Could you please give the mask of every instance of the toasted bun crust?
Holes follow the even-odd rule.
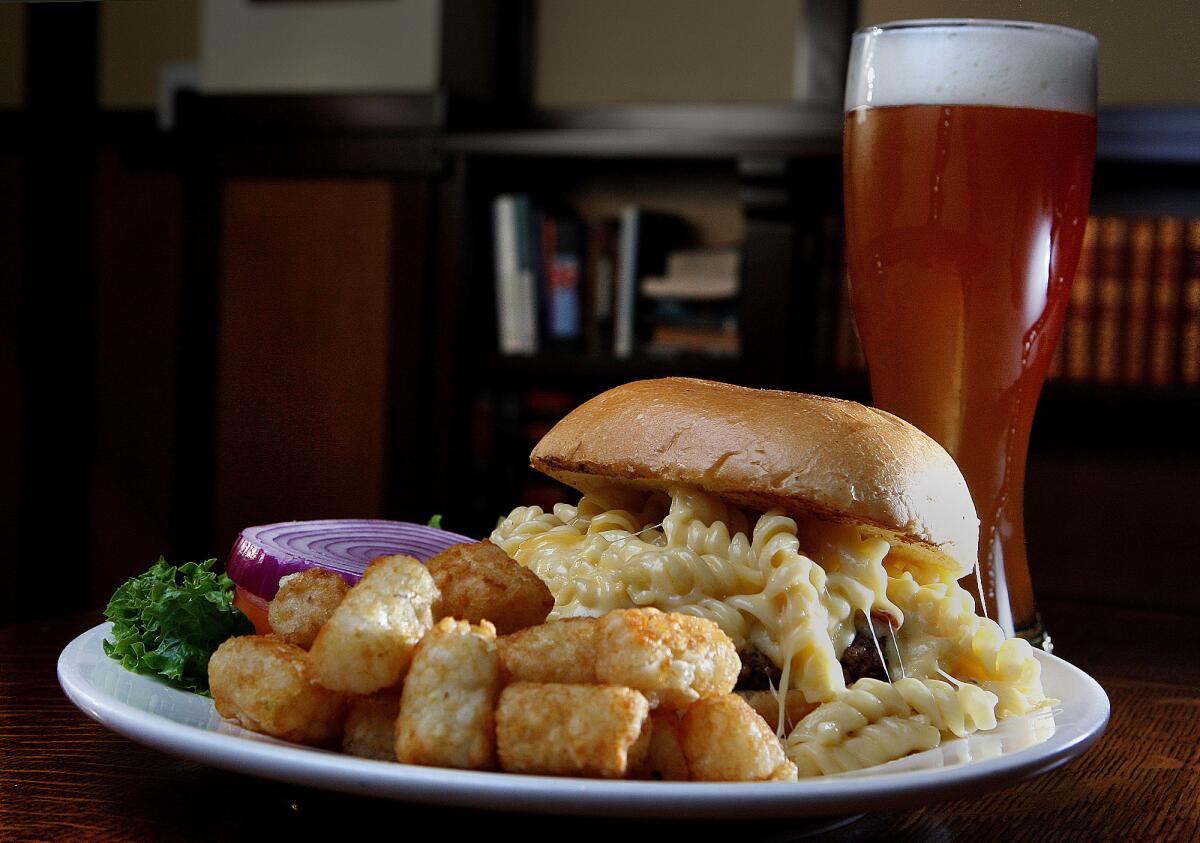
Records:
[[[670,378],[629,383],[599,395],[568,414],[538,444],[531,455],[532,467],[587,494],[617,485],[659,490],[674,485],[692,485],[740,506],[758,510],[781,509],[791,515],[812,515],[829,520],[852,523],[893,543],[894,551],[962,576],[975,565],[979,523],[967,486],[956,464],[939,444],[910,424],[886,412],[848,401],[797,393],[753,389],[704,380]]]

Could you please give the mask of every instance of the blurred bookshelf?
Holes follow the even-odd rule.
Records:
[[[520,502],[549,506],[565,492],[528,468],[528,451],[558,417],[592,395],[628,380],[680,375],[807,391],[867,401],[870,395],[848,307],[842,262],[840,113],[785,105],[596,106],[543,112],[475,112],[450,98],[423,101],[377,98],[345,103],[325,97],[277,103],[199,101],[183,111],[183,147],[192,157],[185,184],[202,186],[214,171],[234,178],[345,179],[389,184],[395,247],[391,272],[390,355],[383,392],[387,405],[386,437],[377,456],[385,470],[380,515],[416,519],[443,511],[453,529],[486,536],[498,516]],[[1194,430],[1200,422],[1200,390],[1183,380],[1185,269],[1194,259],[1183,244],[1177,254],[1172,376],[1161,383],[1118,377],[1067,377],[1070,313],[1060,376],[1046,383],[1035,424],[1029,472],[1030,541],[1035,553],[1068,554],[1067,538],[1090,530],[1092,512],[1127,509],[1131,535],[1158,535],[1155,555],[1187,555],[1165,523],[1187,520],[1187,502],[1199,494],[1193,468],[1200,454]],[[599,223],[617,227],[628,208],[680,218],[693,236],[661,251],[662,265],[638,270],[673,285],[668,256],[681,249],[736,252],[736,345],[713,353],[649,351],[645,335],[623,354],[608,340],[589,339],[589,246]],[[1092,211],[1098,223],[1119,218],[1129,239],[1137,226],[1188,228],[1200,214],[1200,164],[1194,153],[1199,111],[1102,112]],[[550,338],[545,315],[534,298],[535,343],[516,352],[504,349],[497,281],[497,202],[519,198],[542,217],[524,231],[528,253],[538,252],[576,286],[567,335]],[[1125,350],[1126,303],[1108,305],[1106,331]],[[190,289],[203,290],[202,275],[215,273],[211,255],[189,263]],[[1099,497],[1064,517],[1057,502],[1097,488]],[[1067,573],[1042,574],[1048,594],[1070,592]],[[1137,551],[1132,540],[1094,548],[1112,559]],[[1133,249],[1125,243],[1120,265],[1129,268]],[[560,228],[579,225],[561,248]],[[1087,343],[1094,358],[1096,324]],[[1109,278],[1110,291],[1130,288]],[[210,193],[205,214],[218,210]]]
[[[525,128],[448,134],[439,143],[458,175],[464,210],[460,302],[465,305],[473,365],[448,419],[468,419],[474,433],[469,469],[485,473],[466,515],[472,529],[487,529],[497,514],[517,502],[551,504],[555,494],[527,465],[528,452],[547,426],[541,399],[552,393],[565,409],[618,382],[681,374],[869,400],[869,388],[851,319],[842,263],[840,114],[787,106],[594,106],[532,115]],[[734,246],[740,258],[737,310],[740,347],[736,354],[652,354],[643,343],[626,357],[581,341],[566,346],[542,341],[522,355],[501,353],[497,310],[494,201],[517,194],[592,222],[630,203],[687,217],[712,212],[711,204],[698,212],[677,196],[655,201],[655,185],[670,193],[704,196],[741,221],[737,242],[714,243],[700,236],[690,246]],[[1198,261],[1186,244],[1188,226],[1200,215],[1199,122],[1195,111],[1138,110],[1104,112],[1100,118],[1093,206],[1097,224],[1119,217],[1127,234],[1138,220],[1184,231],[1174,265],[1174,308],[1156,318],[1171,322],[1169,377],[1150,378],[1147,359],[1145,376],[1095,377],[1095,362],[1097,334],[1116,344],[1119,370],[1134,350],[1123,332],[1129,327],[1128,279],[1108,280],[1107,327],[1090,330],[1086,376],[1067,377],[1065,363],[1073,319],[1099,319],[1099,308],[1068,314],[1058,375],[1050,378],[1042,395],[1035,430],[1035,451],[1087,459],[1107,451],[1196,455],[1195,427],[1200,421],[1200,390],[1182,375],[1196,329],[1188,329],[1187,268]],[[1129,245],[1122,242],[1121,273],[1130,267]],[[629,183],[649,184],[648,192],[630,195]],[[1149,345],[1155,328],[1148,322],[1139,335]],[[581,277],[579,295],[588,295],[589,280]],[[595,311],[581,303],[580,314]]]
[[[394,92],[221,94],[178,91],[170,130],[147,104],[121,111],[96,100],[98,12],[88,4],[40,4],[27,13],[25,99],[0,109],[0,252],[15,270],[6,323],[15,342],[4,377],[7,481],[0,493],[26,548],[68,511],[73,545],[92,549],[75,560],[71,582],[102,597],[152,551],[191,559],[222,551],[242,525],[287,518],[363,515],[421,520],[442,511],[450,527],[481,535],[515,502],[548,502],[555,492],[525,467],[533,439],[563,411],[607,387],[636,378],[689,375],[869,400],[841,270],[841,115],[839,108],[756,102],[535,107],[534,2],[498,3],[494,28],[471,16],[449,21],[443,71],[435,87]],[[1102,111],[1091,214],[1126,232],[1112,271],[1093,275],[1090,298],[1069,314],[1060,375],[1046,384],[1036,424],[1031,469],[1042,534],[1060,534],[1062,555],[1096,518],[1129,525],[1129,543],[1111,545],[1114,529],[1099,532],[1088,552],[1111,557],[1193,555],[1178,527],[1200,494],[1200,393],[1193,380],[1195,251],[1186,234],[1200,215],[1200,108]],[[522,194],[550,213],[592,223],[619,219],[627,206],[677,216],[694,229],[688,248],[736,251],[735,336],[710,337],[710,352],[647,353],[643,341],[626,356],[594,338],[540,343],[532,353],[503,353],[496,298],[495,201]],[[1144,347],[1147,372],[1156,314],[1172,325],[1166,378],[1128,376],[1130,349]],[[1134,256],[1146,226],[1183,231],[1170,263],[1153,247],[1147,272]],[[851,4],[802,4],[806,14],[846,13],[813,34],[845,44]],[[41,341],[55,331],[82,338],[95,354]],[[1076,494],[1093,509],[1063,523],[1060,503]],[[95,418],[93,438],[59,435],[78,418]],[[1154,281],[1168,275],[1168,306],[1155,311]],[[61,297],[55,278],[81,278],[80,294]],[[60,395],[78,396],[73,413],[58,412]],[[450,31],[487,40],[468,50]],[[836,96],[837,75],[823,78],[823,93]],[[1071,377],[1071,349],[1088,351]],[[52,479],[70,475],[79,481],[64,492]],[[488,85],[466,84],[490,68]],[[678,280],[667,266],[646,273]],[[1105,263],[1101,236],[1093,267]]]
[[[460,424],[455,441],[472,441],[467,470],[485,473],[470,495],[469,527],[486,531],[500,512],[521,501],[550,505],[559,493],[527,468],[529,450],[555,417],[602,390],[630,380],[679,375],[777,387],[814,388],[818,355],[812,345],[819,320],[815,296],[821,258],[841,251],[822,247],[823,228],[840,215],[840,112],[782,105],[596,106],[539,113],[530,117],[525,128],[483,132],[448,133],[441,143],[458,178],[462,205],[461,244],[449,247],[462,258],[458,277],[461,333],[471,338],[456,407],[447,418]],[[561,294],[544,268],[564,266],[540,232],[561,231],[566,219],[588,234],[569,238],[578,248],[567,255],[568,301],[567,330],[555,333],[543,299]],[[609,227],[610,308],[602,331],[588,323],[597,316],[594,244],[598,228]],[[520,332],[506,336],[505,311],[513,306],[511,290],[502,290],[506,265],[535,275],[525,281]],[[533,255],[544,247],[532,266],[517,266],[516,254]],[[513,212],[535,221],[512,223]],[[647,275],[659,283],[658,292],[649,290]]]

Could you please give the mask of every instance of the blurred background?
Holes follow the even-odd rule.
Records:
[[[117,584],[156,560],[224,556],[241,527],[278,520],[349,516],[422,520],[441,512],[448,529],[483,536],[514,504],[558,501],[563,492],[526,468],[530,447],[565,411],[604,388],[635,378],[681,373],[865,399],[870,396],[846,300],[841,240],[841,97],[849,35],[858,25],[902,18],[968,16],[1044,20],[1089,30],[1100,36],[1100,121],[1091,228],[1056,362],[1035,422],[1026,500],[1031,565],[1037,594],[1200,611],[1200,559],[1186,528],[1200,513],[1200,18],[1194,3],[895,0],[511,0],[128,0],[124,2],[0,5],[0,517],[11,545],[0,557],[0,607],[5,621],[103,605]],[[613,307],[614,287],[637,283],[634,309]]]

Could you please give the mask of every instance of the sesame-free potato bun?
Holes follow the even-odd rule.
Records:
[[[939,444],[912,425],[884,411],[849,401],[793,392],[754,389],[699,379],[666,378],[628,383],[594,397],[571,412],[546,434],[531,453],[532,467],[587,494],[617,485],[652,490],[687,484],[751,510],[780,509],[790,515],[812,515],[826,520],[856,523],[865,534],[879,536],[893,545],[893,551],[953,572],[959,578],[974,568],[976,559],[979,521],[966,484],[955,462]]]

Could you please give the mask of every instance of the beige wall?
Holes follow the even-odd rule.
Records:
[[[1025,2],[1018,0],[860,0],[860,23],[865,24],[908,18],[949,17],[973,17],[1022,19],[1061,24],[1091,31],[1100,38],[1099,75],[1099,98],[1102,106],[1157,105],[1200,105],[1200,3],[1195,0],[1077,0],[1071,3]]]
[[[112,109],[147,109],[156,107],[160,66],[166,63],[195,60],[197,53],[197,32],[198,0],[124,0],[98,4],[98,92],[100,107]],[[24,5],[0,3],[0,108],[20,107],[24,100]]]
[[[17,5],[0,5],[0,108],[11,108],[23,106],[24,97],[24,7]]]
[[[441,0],[361,0],[346,2],[251,3],[247,0],[201,0],[201,34],[200,47],[202,88],[214,92],[310,92],[353,91],[358,92],[431,90],[437,86],[440,35]]]
[[[793,58],[802,0],[544,0],[536,4],[535,103],[546,106],[607,102],[791,100],[793,87]]]
[[[99,100],[101,108],[118,109],[145,109],[157,106],[160,69],[164,64],[197,60],[199,0],[122,0],[122,2],[104,2],[99,5]]]
[[[212,90],[410,90],[436,87],[441,0],[366,0],[344,3],[251,4],[244,0],[125,0],[100,6],[100,103],[106,108],[146,108],[155,105],[160,65],[204,56],[206,87]],[[539,0],[535,98],[540,105],[626,101],[791,100],[793,49],[804,0]],[[1058,4],[996,0],[860,0],[860,24],[915,17],[961,16],[1021,18],[1066,24],[1093,31],[1101,38],[1100,94],[1103,105],[1200,105],[1200,73],[1196,70],[1200,36],[1200,4],[1191,0],[1112,0]],[[23,5],[0,4],[0,107],[19,107],[23,101]]]

